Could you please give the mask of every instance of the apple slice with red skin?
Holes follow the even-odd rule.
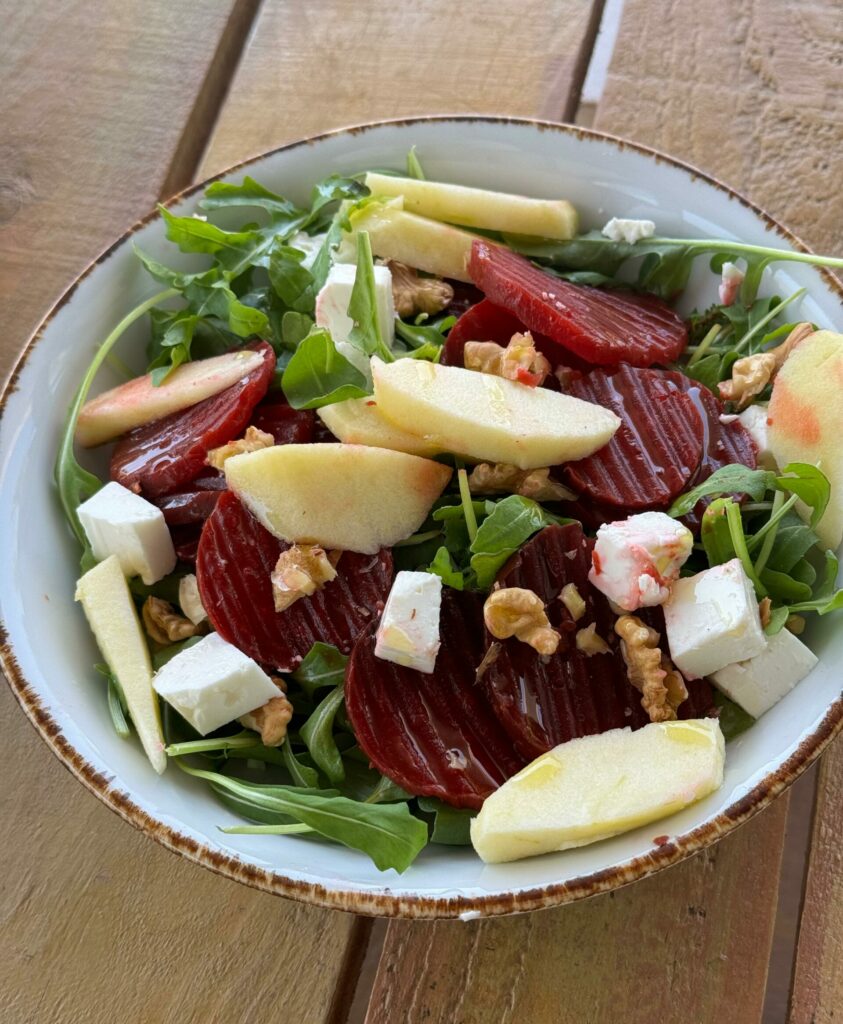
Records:
[[[232,492],[225,491],[202,529],[196,560],[196,572],[201,601],[215,630],[225,639],[259,662],[286,673],[294,670],[317,640],[334,646],[347,655],[359,633],[379,616],[392,583],[393,568],[391,553],[385,549],[372,556],[343,552],[336,567],[338,576],[308,597],[301,598],[283,612],[275,612],[270,576],[280,555],[289,545],[275,538],[253,517]]]
[[[591,364],[609,366],[625,362],[642,367],[675,361],[687,345],[688,326],[666,303],[654,296],[620,291],[605,291],[564,281],[541,270],[525,258],[501,246],[477,240],[472,245],[468,269],[473,281],[493,303],[509,311],[531,330],[543,334]]]
[[[433,673],[425,674],[375,657],[375,623],[356,642],[346,673],[345,694],[347,712],[361,748],[380,772],[414,795],[434,796],[457,807],[479,808],[485,798],[525,765],[494,714],[481,688],[475,684],[475,670],[483,655],[482,595],[444,588],[440,619],[441,644]]]

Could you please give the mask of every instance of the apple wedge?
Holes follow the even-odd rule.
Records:
[[[91,447],[112,440],[134,428],[187,408],[223,391],[257,368],[262,362],[262,354],[249,350],[242,350],[184,364],[173,371],[163,384],[155,387],[149,374],[135,378],[94,398],[83,406],[77,422],[76,440],[85,447]]]
[[[112,555],[87,572],[77,583],[76,598],[81,604],[101,652],[122,690],[131,719],[148,758],[157,773],[162,774],[167,765],[157,697],[152,688],[152,671],[149,653],[130,592],[117,557]]]
[[[336,255],[337,263],[355,262],[356,256],[355,233],[365,229],[369,234],[373,254],[379,257],[398,261],[431,274],[471,283],[467,268],[473,241],[480,237],[455,227],[408,212],[393,204],[373,203],[352,216],[352,232],[345,235]]]
[[[595,842],[673,814],[721,787],[725,755],[723,735],[716,718],[650,724],[634,732],[627,728],[574,739],[543,754],[488,797],[471,825],[471,840],[479,856],[487,863],[500,863]]]
[[[609,409],[556,392],[529,386],[488,374],[419,360],[400,359],[388,365],[374,357],[372,364],[375,398],[382,415],[404,430],[416,433],[440,449],[484,461],[506,463],[524,469],[541,468],[583,458],[608,443],[621,422]]]
[[[391,176],[370,172],[364,181],[374,195],[389,197],[402,196],[405,210],[436,220],[459,225],[555,239],[566,240],[576,236],[578,225],[577,211],[568,200],[546,200],[433,181]]]
[[[319,417],[332,433],[342,442],[392,450],[425,457],[430,457],[440,453],[442,448],[393,424],[382,415],[375,401],[371,398],[348,399],[316,410]]]
[[[813,463],[821,469],[831,483],[831,497],[827,508],[815,531],[827,548],[837,550],[843,537],[843,404],[843,334],[823,330],[811,334],[792,351],[775,377],[767,418],[769,452],[781,469],[791,462]]]
[[[411,535],[418,529],[451,477],[452,470],[433,461],[397,451],[358,445],[325,443],[301,445],[287,444],[229,458],[224,465],[227,485],[265,527],[278,538],[290,543],[317,543],[323,547],[372,554]]]

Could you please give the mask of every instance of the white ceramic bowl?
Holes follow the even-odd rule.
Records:
[[[173,262],[160,217],[152,214],[111,246],[58,302],[28,344],[6,388],[0,422],[0,624],[3,666],[22,707],[52,749],[83,783],[123,817],[170,848],[221,873],[264,889],[326,906],[366,913],[419,917],[494,914],[554,905],[621,885],[677,861],[721,837],[780,793],[818,754],[843,723],[839,665],[843,659],[843,633],[828,619],[813,623],[808,639],[821,661],[812,674],[750,730],[729,745],[724,786],[709,798],[675,816],[596,845],[501,866],[484,866],[471,849],[429,846],[406,873],[379,873],[362,853],[302,838],[223,835],[217,827],[236,822],[205,785],[172,769],[159,778],[150,768],[137,742],[119,740],[110,726],[102,684],[91,668],[98,656],[80,610],[72,603],[78,556],[52,488],[52,464],[66,409],[97,345],[126,311],[158,289],[133,257],[132,244]],[[334,132],[272,151],[220,176],[238,181],[245,171],[275,190],[304,202],[311,184],[331,172],[403,165],[405,152],[414,144],[432,178],[534,195],[568,197],[581,210],[584,228],[599,227],[612,215],[652,218],[663,236],[719,236],[787,248],[801,243],[748,201],[694,169],[636,145],[590,131],[544,123],[468,117],[442,117],[372,125]],[[780,264],[768,275],[763,289],[785,295],[804,285],[809,292],[789,316],[841,329],[841,289],[831,277],[806,265]],[[686,310],[715,299],[714,277],[706,271],[695,275],[683,301]],[[144,324],[135,324],[119,353],[140,372]],[[191,213],[200,197],[201,185],[171,202],[176,213]],[[104,371],[96,385],[101,390],[116,383]],[[197,258],[182,257],[184,266],[195,266]]]

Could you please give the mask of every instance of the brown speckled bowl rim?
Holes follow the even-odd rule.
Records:
[[[149,815],[85,760],[63,734],[50,712],[23,675],[4,624],[0,620],[0,664],[25,714],[59,760],[77,779],[123,819],[170,850],[220,874],[261,890],[325,908],[362,914],[403,918],[446,918],[502,915],[552,907],[616,889],[677,863],[719,840],[765,807],[800,776],[843,728],[843,695],[831,704],[816,728],[778,768],[713,819],[644,855],[606,869],[563,882],[513,892],[466,897],[439,897],[390,893],[388,886],[376,891],[334,888],[289,878],[278,872],[264,870],[202,844]],[[611,144],[620,149],[626,148],[686,172],[690,177],[710,184],[751,211],[795,249],[811,252],[801,240],[748,198],[691,165],[652,148],[597,130],[537,119],[473,115],[433,115],[373,122],[332,130],[277,147],[237,163],[218,174],[171,197],[164,205],[168,207],[198,192],[209,183],[271,155],[347,134],[355,135],[382,127],[437,123],[514,124]],[[69,300],[80,282],[159,213],[152,210],[91,262],[59,299],[32,334],[10,374],[0,396],[0,417],[28,358],[49,323]],[[843,286],[829,270],[820,271],[827,285],[843,300]]]

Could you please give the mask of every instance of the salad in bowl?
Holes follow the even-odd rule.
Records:
[[[427,844],[470,845],[485,863],[507,862],[589,844],[668,817],[720,788],[730,743],[797,686],[811,686],[810,620],[843,608],[835,553],[843,532],[843,458],[840,451],[843,336],[788,316],[803,294],[761,295],[765,269],[775,260],[840,266],[840,260],[728,240],[663,237],[654,222],[614,213],[600,230],[580,232],[577,208],[565,198],[540,199],[429,180],[414,149],[402,174],[378,168],[316,182],[307,205],[296,204],[251,178],[208,185],[196,216],[160,211],[175,252],[201,254],[206,266],[189,272],[138,249],[137,256],[161,290],[127,313],[103,341],[73,403],[55,463],[59,498],[82,557],[76,595],[100,650],[103,697],[118,735],[141,744],[155,772],[183,772],[202,780],[243,821],[226,832],[336,842],[368,854],[379,870],[405,871]],[[145,373],[89,398],[101,365],[118,366],[113,347],[136,321],[146,322]],[[718,301],[683,316],[675,306],[694,268],[706,264],[717,283]],[[82,467],[82,450],[108,447],[108,480]]]

